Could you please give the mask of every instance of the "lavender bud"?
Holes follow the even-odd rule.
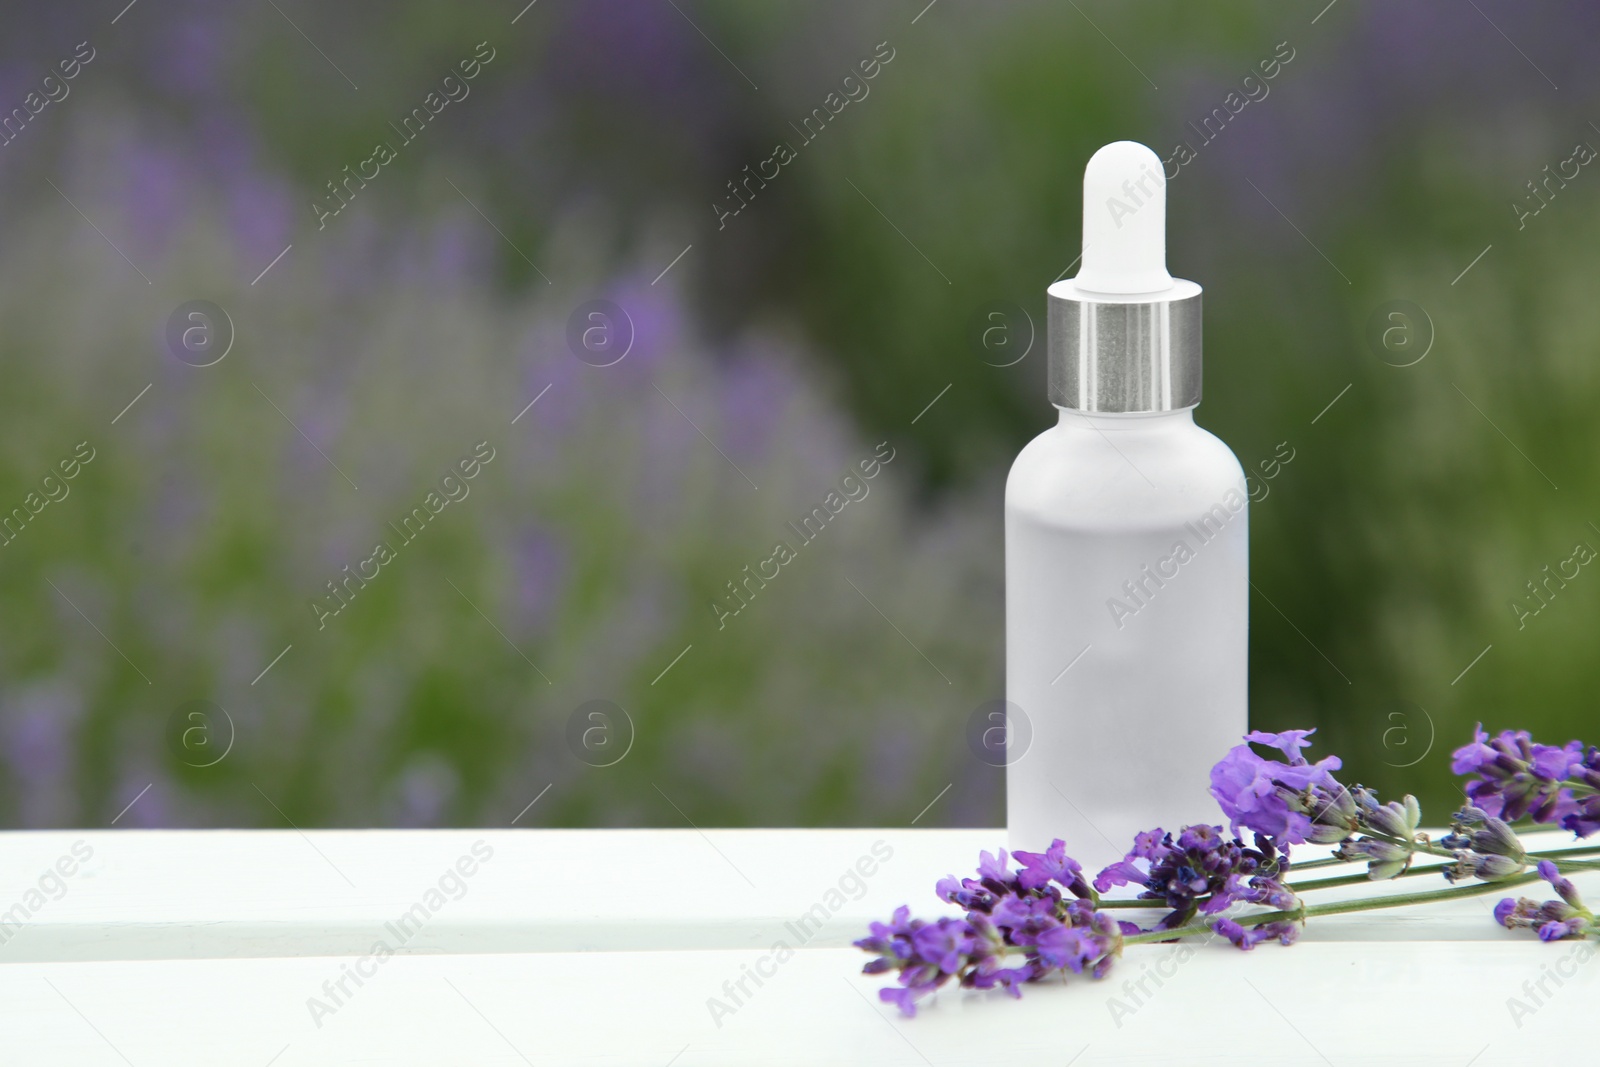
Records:
[[[1488,855],[1469,851],[1457,852],[1456,863],[1444,866],[1445,877],[1452,882],[1470,878],[1477,878],[1487,881],[1500,880],[1519,873],[1526,868],[1525,862],[1502,855]]]
[[[1526,853],[1517,836],[1503,820],[1492,817],[1486,817],[1482,828],[1475,831],[1470,835],[1472,849],[1478,852],[1509,857],[1520,861],[1525,858]]]
[[[1351,791],[1340,785],[1336,791],[1314,786],[1305,797],[1305,804],[1311,816],[1311,829],[1307,837],[1309,842],[1321,844],[1335,844],[1347,839],[1359,830],[1356,801]]]
[[[1478,876],[1485,880],[1497,880],[1512,876],[1521,872],[1526,866],[1523,862],[1508,856],[1498,855],[1481,856],[1478,866]]]
[[[1565,903],[1573,909],[1581,909],[1587,914],[1581,898],[1572,882],[1560,874],[1556,864],[1549,860],[1541,860],[1536,867],[1540,876],[1552,886]]]
[[[1367,822],[1371,827],[1379,832],[1408,841],[1414,837],[1420,817],[1420,807],[1414,796],[1406,795],[1401,801],[1388,803],[1377,808],[1367,814]]]
[[[1356,828],[1345,824],[1330,824],[1319,820],[1313,822],[1310,831],[1307,835],[1307,842],[1315,844],[1336,844],[1347,840]]]
[[[1407,859],[1411,854],[1410,850],[1402,846],[1382,841],[1369,841],[1365,852],[1370,858],[1382,862],[1390,862]]]
[[[1343,844],[1335,853],[1339,858],[1351,860],[1364,858],[1368,860],[1368,879],[1373,880],[1385,880],[1394,878],[1409,868],[1414,853],[1407,847],[1393,843],[1369,838],[1363,838]]]
[[[1379,805],[1376,794],[1368,788],[1359,784],[1352,789],[1353,797],[1360,811],[1364,815],[1376,809]]]

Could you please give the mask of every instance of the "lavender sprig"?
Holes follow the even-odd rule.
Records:
[[[1293,944],[1308,918],[1472,896],[1542,879],[1553,887],[1559,900],[1502,899],[1494,914],[1509,929],[1533,928],[1544,941],[1600,936],[1600,925],[1563,871],[1600,869],[1600,862],[1573,858],[1600,847],[1529,853],[1510,822],[1527,816],[1538,826],[1558,823],[1581,837],[1600,828],[1600,750],[1573,742],[1559,748],[1534,743],[1526,732],[1505,731],[1491,743],[1480,725],[1473,742],[1454,753],[1456,772],[1478,775],[1466,787],[1472,803],[1455,814],[1450,831],[1435,842],[1419,829],[1422,809],[1411,795],[1384,804],[1365,786],[1346,787],[1334,777],[1342,762],[1333,755],[1311,764],[1302,754],[1313,731],[1253,732],[1212,768],[1210,790],[1230,822],[1231,835],[1220,825],[1195,824],[1173,833],[1158,828],[1137,835],[1129,853],[1097,874],[1092,888],[1059,838],[1044,853],[1015,852],[1020,868],[1012,871],[1005,851],[982,853],[976,878],[943,878],[936,887],[940,899],[963,908],[964,916],[920,921],[905,906],[855,944],[875,956],[863,969],[870,974],[896,972],[897,986],[880,990],[880,998],[914,1016],[918,1001],[953,981],[961,987],[1020,995],[1020,985],[1065,972],[1102,978],[1126,947],[1213,932],[1245,951],[1268,939]],[[1411,877],[1436,872],[1461,886],[1307,905],[1300,894],[1360,882]],[[1290,848],[1305,843],[1335,845],[1333,855],[1300,868],[1365,861],[1366,874],[1290,882]],[[1104,908],[1167,908],[1150,928],[1116,920]],[[1100,894],[1120,885],[1139,887],[1133,899],[1103,899]],[[1441,857],[1449,863],[1415,868],[1417,856]],[[1262,757],[1251,744],[1276,749],[1283,759]]]
[[[899,985],[879,990],[880,1000],[896,1004],[905,1016],[915,1016],[917,1001],[953,980],[963,988],[983,990],[999,988],[1017,997],[1020,984],[1067,972],[1101,978],[1121,951],[1124,931],[1137,929],[1095,909],[1079,864],[1065,853],[1065,843],[1057,839],[1045,853],[1016,852],[1024,866],[1015,872],[1008,867],[1006,850],[981,854],[977,878],[943,878],[936,889],[941,899],[965,908],[964,918],[945,917],[931,922],[911,918],[908,906],[897,909],[889,923],[871,923],[869,936],[853,943],[876,957],[862,968],[868,975],[895,971]]]

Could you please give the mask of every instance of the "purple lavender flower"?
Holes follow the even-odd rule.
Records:
[[[1546,942],[1565,939],[1576,936],[1585,936],[1590,924],[1590,920],[1581,916],[1576,916],[1563,921],[1548,921],[1539,926],[1538,935],[1541,940]]]
[[[955,974],[959,969],[965,957],[973,951],[975,940],[971,928],[963,921],[951,919],[941,919],[936,922],[922,926],[912,934],[912,945],[917,955],[935,965],[945,974]]]
[[[1210,792],[1222,808],[1235,834],[1244,826],[1283,845],[1311,842],[1334,843],[1353,833],[1353,807],[1347,803],[1347,790],[1330,773],[1343,765],[1337,756],[1330,756],[1312,765],[1299,752],[1311,731],[1294,730],[1278,734],[1251,732],[1244,740],[1277,748],[1288,757],[1288,762],[1266,759],[1256,754],[1248,744],[1236,746],[1212,768]]]
[[[1286,884],[1272,877],[1260,875],[1253,876],[1247,881],[1236,875],[1230,878],[1226,891],[1219,894],[1200,909],[1205,913],[1214,913],[1233,903],[1241,902],[1265,905],[1277,910],[1296,911],[1301,907],[1301,901]]]
[[[1540,860],[1536,868],[1541,877],[1553,887],[1564,902],[1575,908],[1583,908],[1582,900],[1573,883],[1568,879],[1560,875],[1558,867],[1553,860]]]
[[[998,850],[997,855],[981,850],[978,871],[980,878],[997,892],[1008,892],[1019,883],[1015,873],[1010,870],[1007,864],[1007,852],[1003,848]]]
[[[1470,805],[1454,815],[1450,833],[1440,838],[1440,845],[1455,852],[1456,862],[1445,866],[1442,873],[1451,881],[1473,877],[1489,880],[1499,880],[1519,873],[1527,867],[1527,855],[1519,838],[1506,822],[1487,813],[1484,809]]]
[[[1017,875],[1018,882],[1024,889],[1038,889],[1053,880],[1080,898],[1086,898],[1091,895],[1078,862],[1065,854],[1064,840],[1056,839],[1044,854],[1017,850],[1012,856],[1023,863],[1024,867]]]
[[[1183,828],[1176,839],[1158,829],[1137,835],[1134,848],[1123,859],[1102,870],[1095,880],[1095,889],[1101,893],[1114,886],[1135,885],[1142,887],[1140,899],[1161,900],[1172,910],[1157,923],[1154,929],[1175,929],[1188,923],[1197,912],[1218,913],[1239,902],[1264,903],[1283,908],[1295,908],[1299,902],[1276,877],[1285,865],[1270,842],[1257,835],[1258,849],[1248,849],[1238,837],[1226,838],[1220,826],[1199,824]]]
[[[953,876],[946,876],[937,883],[936,892],[940,899],[968,910],[987,914],[993,910],[997,901],[1013,892],[1018,886],[1018,877],[1007,868],[1007,851],[1000,848],[997,856],[986,851],[981,852],[977,879],[957,879]]]
[[[1126,928],[1109,915],[1095,910],[1079,864],[1065,853],[1063,841],[1057,840],[1043,853],[1016,853],[1024,865],[1020,872],[1009,869],[1006,852],[982,853],[977,878],[942,878],[937,887],[939,897],[967,909],[964,918],[945,917],[932,922],[911,918],[908,907],[897,908],[889,923],[871,923],[869,935],[854,944],[875,956],[862,969],[870,975],[897,971],[897,986],[880,990],[880,1000],[895,1004],[907,1017],[915,1014],[917,1001],[954,979],[964,988],[983,990],[999,988],[1018,996],[1020,984],[1063,972],[1103,977],[1120,951]],[[1021,956],[1020,966],[1006,966],[1007,955]],[[1070,900],[1062,895],[1062,887],[1079,896]]]
[[[1311,746],[1309,736],[1316,732],[1314,728],[1309,730],[1290,730],[1274,734],[1263,731],[1252,731],[1246,735],[1245,740],[1276,748],[1290,761],[1306,762],[1300,757],[1300,750]]]
[[[1574,763],[1569,769],[1569,778],[1596,791],[1576,801],[1573,809],[1562,817],[1562,826],[1580,837],[1586,837],[1600,829],[1600,748],[1590,746],[1582,759]]]
[[[1561,899],[1541,902],[1526,898],[1504,898],[1497,905],[1494,912],[1496,920],[1509,929],[1533,928],[1544,942],[1588,936],[1596,931],[1595,915],[1583,903],[1572,882],[1561,875],[1555,863],[1549,860],[1541,860],[1536,867],[1540,876],[1553,887]]]
[[[964,909],[986,912],[992,909],[995,897],[973,879],[961,880],[952,875],[941,878],[936,884],[935,891],[940,900],[958,905]],[[971,887],[967,883],[974,883]]]
[[[1441,846],[1454,850],[1472,850],[1480,853],[1507,856],[1521,860],[1526,854],[1520,839],[1506,822],[1489,814],[1481,808],[1469,806],[1455,814],[1451,832],[1440,839]]]
[[[866,967],[875,969],[867,973],[874,973],[887,969],[893,959],[908,959],[911,954],[910,939],[915,929],[910,918],[910,906],[900,906],[893,914],[889,923],[873,922],[869,924],[869,936],[853,943],[866,951],[878,953],[884,959],[871,961]]]
[[[1032,897],[1008,896],[1001,901],[992,914],[995,925],[1005,931],[1007,939],[1011,944],[1027,947],[1035,946],[1039,936],[1057,925],[1059,898],[1050,896]]]
[[[1562,826],[1580,837],[1586,837],[1600,830],[1600,794],[1589,796],[1578,802],[1574,810],[1563,816]]]
[[[1474,741],[1453,752],[1452,772],[1459,775],[1478,775],[1464,787],[1469,798],[1487,813],[1511,822],[1527,816],[1538,822],[1563,822],[1579,808],[1566,781],[1575,771],[1581,773],[1587,767],[1582,744],[1575,740],[1562,747],[1534,743],[1528,731],[1503,731],[1491,741],[1480,723],[1475,727]]]
[[[1094,978],[1101,978],[1108,972],[1115,956],[1120,954],[1123,933],[1121,924],[1107,913],[1096,911],[1090,901],[1074,900],[1065,905],[1066,923],[1041,932],[1036,942],[1040,961],[1052,968],[1069,970],[1080,975],[1087,969]]]
[[[1276,938],[1285,946],[1293,944],[1298,938],[1302,923],[1290,920],[1278,920],[1247,928],[1231,919],[1222,918],[1214,921],[1212,927],[1215,932],[1225,937],[1237,947],[1247,951],[1254,948],[1260,942]]]
[[[1498,855],[1486,855],[1468,851],[1457,852],[1455,863],[1444,865],[1443,874],[1451,882],[1474,878],[1486,881],[1496,881],[1511,877],[1522,872],[1526,868],[1524,863],[1510,857]]]

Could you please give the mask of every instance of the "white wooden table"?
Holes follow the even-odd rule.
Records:
[[[0,1064],[268,1066],[315,1064],[830,1065],[1127,1064],[1150,1059],[1188,1064],[1504,1064],[1566,1053],[1591,1063],[1600,969],[1576,943],[1545,945],[1492,924],[1492,896],[1415,909],[1323,918],[1291,949],[1269,943],[1246,955],[1225,944],[1132,947],[1109,979],[1030,987],[1019,1003],[997,994],[943,992],[910,1022],[875,999],[883,980],[858,974],[865,957],[847,943],[903,902],[925,916],[941,911],[931,886],[944,873],[970,873],[978,851],[1004,841],[1002,831],[911,830],[495,831],[85,831],[0,834],[0,1044]],[[1600,900],[1600,879],[1580,875],[1579,889]],[[381,940],[395,955],[370,955]]]

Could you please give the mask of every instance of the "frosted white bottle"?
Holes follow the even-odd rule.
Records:
[[[1127,852],[1139,831],[1219,818],[1207,791],[1209,767],[1247,731],[1248,495],[1243,471],[1228,446],[1194,423],[1201,372],[1200,286],[1170,277],[1165,267],[1165,182],[1155,153],[1133,142],[1116,142],[1095,153],[1084,173],[1084,255],[1078,277],[1049,287],[1049,397],[1059,410],[1059,423],[1028,444],[1011,468],[1005,499],[1008,741],[1007,804],[1009,846],[1040,851],[1057,836],[1091,873]]]

